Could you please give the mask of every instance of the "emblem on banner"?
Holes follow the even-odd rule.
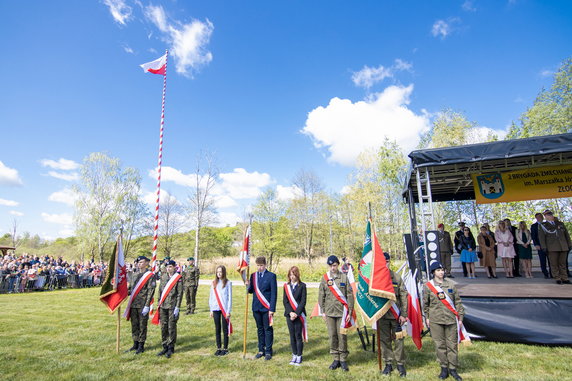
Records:
[[[493,174],[481,175],[476,177],[480,192],[482,196],[488,199],[496,199],[502,196],[505,190],[501,175],[498,172]]]

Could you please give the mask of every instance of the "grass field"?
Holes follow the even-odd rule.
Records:
[[[155,356],[161,347],[159,328],[150,324],[146,352],[138,356],[122,352],[131,346],[130,323],[121,320],[121,354],[115,354],[116,315],[109,315],[105,307],[98,299],[99,289],[82,289],[37,293],[0,295],[0,379],[13,380],[152,380],[179,379],[228,380],[262,379],[281,380],[307,380],[338,379],[351,380],[384,379],[378,372],[375,354],[363,351],[357,333],[349,334],[349,373],[328,370],[331,359],[328,353],[328,342],[325,325],[321,319],[310,319],[309,329],[310,341],[304,348],[304,364],[300,367],[288,366],[291,355],[287,330],[280,302],[275,323],[275,357],[270,361],[254,360],[253,355],[257,352],[254,321],[249,313],[247,357],[242,359],[244,296],[242,287],[234,287],[233,323],[235,331],[230,340],[230,355],[220,358],[214,356],[214,325],[208,314],[208,287],[200,286],[198,294],[198,313],[190,316],[182,315],[178,325],[178,338],[175,355],[170,359]],[[462,348],[460,354],[460,373],[465,380],[572,380],[572,347],[548,347],[482,342],[476,342],[471,346]],[[417,351],[410,339],[406,339],[408,380],[437,379],[439,367],[435,360],[434,346],[430,338],[425,337],[423,351]],[[310,309],[317,299],[317,289],[309,289],[308,297]],[[395,371],[390,379],[399,379]],[[283,297],[280,289],[279,300]]]

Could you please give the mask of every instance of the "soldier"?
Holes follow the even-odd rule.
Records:
[[[333,361],[328,369],[334,370],[340,367],[345,371],[350,371],[346,361],[349,353],[347,346],[347,330],[351,328],[354,324],[352,317],[354,310],[354,299],[351,286],[348,281],[347,275],[339,270],[339,260],[335,255],[331,255],[327,261],[330,269],[322,278],[319,288],[318,302],[323,314],[323,318],[327,325],[330,345],[330,353],[333,357]]]
[[[177,336],[177,323],[179,316],[180,305],[182,301],[183,287],[181,277],[176,271],[176,262],[171,260],[166,263],[167,278],[162,278],[159,290],[160,297],[158,305],[158,310],[155,317],[158,317],[161,327],[161,331],[163,350],[156,355],[160,356],[165,355],[168,359],[173,354]],[[164,279],[168,279],[165,283]]]
[[[461,381],[462,379],[457,372],[458,360],[458,343],[459,333],[458,329],[462,327],[462,322],[464,315],[464,308],[455,286],[452,282],[444,278],[444,271],[443,267],[439,262],[435,261],[430,266],[430,271],[434,278],[425,284],[423,296],[423,307],[426,318],[426,323],[430,330],[431,334],[436,346],[437,359],[441,367],[441,372],[438,377],[445,380],[450,374],[456,381]],[[468,337],[461,336],[462,341],[468,340]],[[461,333],[466,334],[463,328]]]
[[[187,258],[188,265],[182,273],[183,279],[184,293],[186,298],[187,310],[186,315],[194,314],[196,302],[196,296],[197,290],[199,283],[200,272],[199,268],[195,266],[195,261],[193,257]]]
[[[392,303],[390,310],[385,313],[379,320],[380,332],[380,341],[385,367],[381,374],[389,376],[393,370],[392,362],[395,359],[397,363],[397,367],[400,377],[406,377],[404,345],[404,333],[401,327],[407,320],[407,292],[403,282],[401,276],[390,269],[391,278],[396,298],[396,302]],[[384,252],[385,258],[389,269],[390,254]],[[394,342],[394,350],[392,347],[392,342]]]
[[[139,256],[137,259],[137,265],[139,272],[135,277],[130,287],[130,296],[124,317],[131,321],[133,345],[128,351],[137,351],[134,353],[139,354],[144,352],[144,346],[146,339],[148,320],[151,301],[155,292],[156,284],[153,274],[148,268],[150,259],[145,256]]]
[[[438,226],[439,246],[440,250],[441,260],[445,268],[445,274],[447,277],[454,278],[454,277],[451,273],[451,257],[453,253],[453,245],[450,233],[444,229],[444,224],[440,223]]]
[[[540,246],[547,251],[550,263],[550,269],[557,284],[569,284],[571,283],[568,277],[567,260],[568,253],[572,245],[569,233],[563,223],[555,219],[551,210],[546,210],[542,213],[547,221],[540,223],[540,227],[538,231]]]

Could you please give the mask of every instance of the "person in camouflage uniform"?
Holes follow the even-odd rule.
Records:
[[[195,261],[193,257],[187,258],[188,265],[183,272],[183,282],[184,292],[186,299],[187,308],[186,315],[194,314],[196,303],[196,295],[199,283],[200,272],[199,268],[195,266]]]
[[[129,317],[131,322],[132,332],[132,337],[134,342],[133,346],[128,351],[136,350],[136,354],[143,353],[146,339],[149,316],[150,305],[155,291],[156,285],[155,279],[152,275],[142,287],[131,303]],[[144,256],[137,257],[137,265],[139,272],[135,277],[130,287],[129,293],[131,294],[135,286],[139,281],[149,270],[148,268],[150,260]]]
[[[173,354],[177,336],[177,322],[178,322],[180,306],[182,301],[183,289],[182,281],[180,277],[176,283],[167,295],[159,307],[158,313],[160,313],[160,319],[161,331],[163,350],[157,354],[159,356],[165,355],[168,359]],[[167,277],[167,282],[163,282],[163,276],[161,282],[159,289],[159,300],[160,300],[162,293],[170,279],[179,274],[176,273],[176,262],[172,260],[166,263]]]

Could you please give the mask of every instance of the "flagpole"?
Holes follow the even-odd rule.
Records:
[[[119,306],[117,310],[117,323],[116,342],[116,353],[119,354],[120,348],[120,328],[121,316],[120,312],[121,310],[121,306]]]
[[[165,70],[162,95],[162,102],[160,126],[160,134],[158,158],[157,175],[157,185],[155,214],[154,225],[153,250],[152,253],[152,270],[155,274],[157,271],[156,261],[157,257],[158,229],[159,216],[160,194],[161,173],[162,163],[163,138],[164,128],[165,104],[166,93],[167,73],[168,54],[168,50],[166,50]]]
[[[381,342],[380,338],[381,328],[379,318],[376,322],[376,334],[377,354],[378,366],[380,371],[382,370],[381,347]],[[368,211],[369,215],[368,217],[371,224],[372,234],[372,235],[375,234],[374,229],[372,214],[372,211],[371,202],[368,202]],[[373,244],[372,247],[372,251],[376,250],[375,249],[375,244]],[[373,253],[373,256],[375,256],[375,253]]]
[[[243,359],[245,359],[246,355],[247,332],[248,310],[248,304],[249,296],[248,287],[246,288],[245,303],[244,322],[243,345]],[[249,275],[250,265],[250,255],[251,235],[248,240],[248,256],[249,254],[248,266],[246,272],[246,280],[249,280],[250,274]],[[252,228],[252,221],[253,215],[249,213],[249,227]],[[250,233],[252,236],[252,229]],[[247,229],[248,231],[248,226]]]

